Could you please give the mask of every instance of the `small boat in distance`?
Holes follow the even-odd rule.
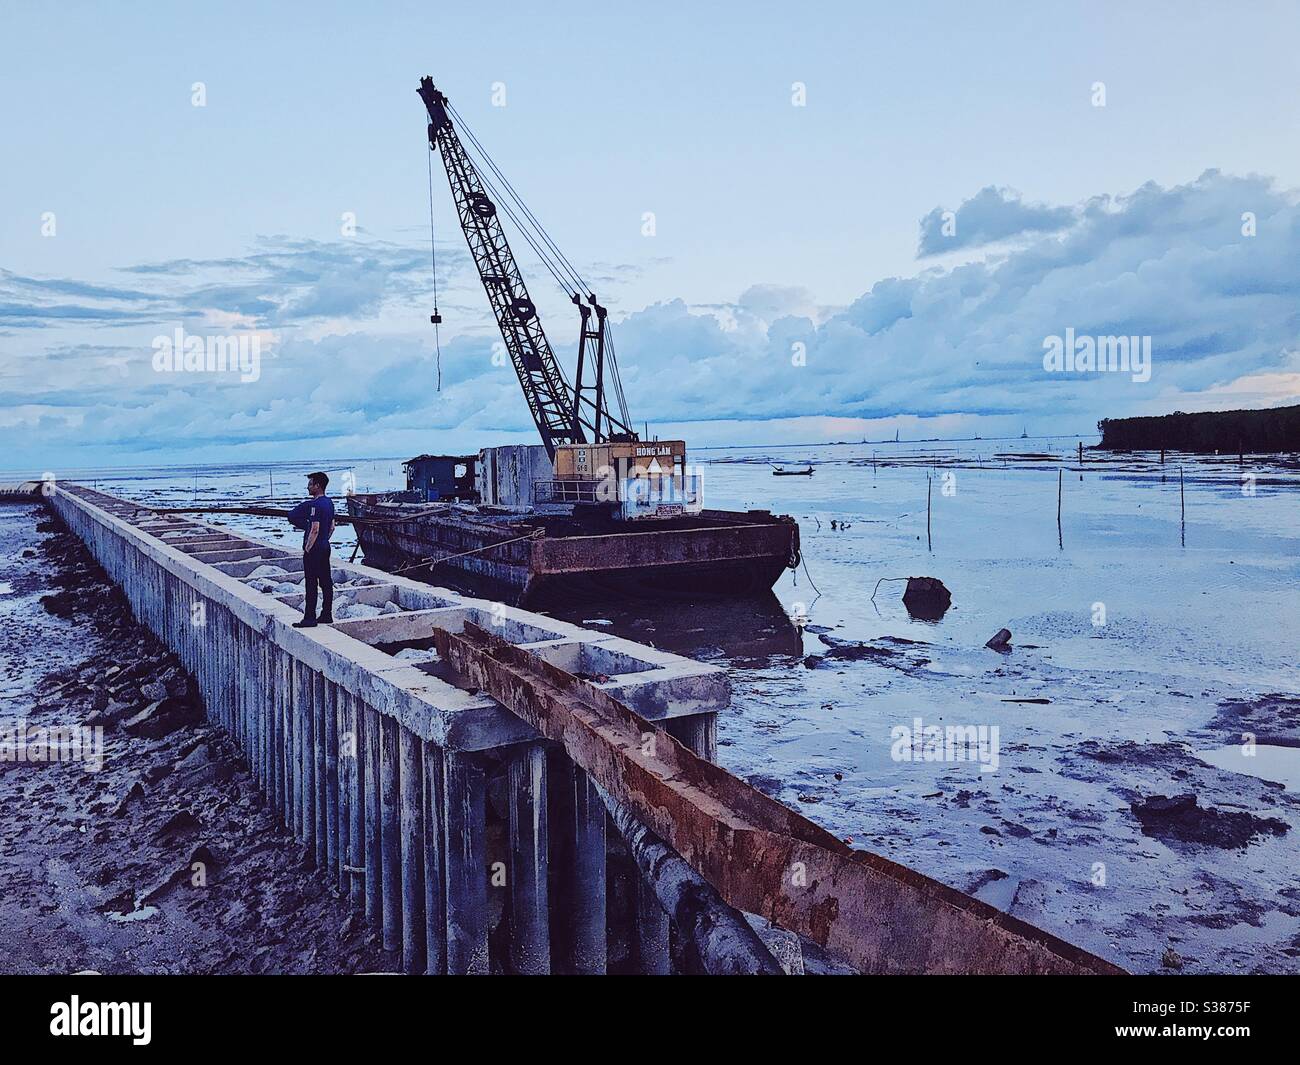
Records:
[[[811,464],[803,469],[787,470],[782,467],[774,467],[772,472],[774,476],[808,476],[814,474],[814,468]]]

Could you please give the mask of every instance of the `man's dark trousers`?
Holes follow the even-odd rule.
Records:
[[[333,586],[332,582],[329,545],[327,541],[323,546],[318,544],[309,552],[304,555],[304,568],[306,587],[305,619],[317,620],[317,608],[318,585],[323,594],[321,618],[332,619]]]

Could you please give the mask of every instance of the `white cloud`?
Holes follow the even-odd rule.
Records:
[[[1069,220],[1059,231],[1027,235],[985,260],[878,281],[848,307],[828,310],[803,288],[756,283],[726,307],[694,308],[677,298],[617,316],[617,346],[634,421],[698,427],[717,443],[725,425],[778,418],[797,428],[875,426],[903,416],[973,432],[983,424],[1027,423],[1066,432],[1088,430],[1097,419],[1183,407],[1278,403],[1296,398],[1300,214],[1294,197],[1260,176],[1234,177],[1211,171],[1180,187],[1143,186],[1127,196],[1100,196],[1071,208],[1033,208]],[[421,250],[360,240],[327,244],[278,238],[242,259],[155,264],[131,269],[131,287],[0,276],[0,385],[0,414],[11,465],[195,459],[200,456],[276,457],[400,452],[425,445],[474,447],[496,438],[528,439],[531,423],[511,369],[492,365],[492,325],[466,256],[449,257],[444,308],[458,304],[466,331],[443,339],[443,390],[438,392],[428,315],[428,267]],[[199,329],[215,325],[269,330],[276,341],[256,383],[154,373],[149,366],[149,339],[162,324]],[[1043,339],[1071,327],[1081,335],[1151,335],[1154,372],[1145,385],[1122,375],[1047,374],[1042,369]],[[560,315],[545,317],[563,362],[570,363],[572,324]],[[1242,212],[1255,213],[1256,236],[1242,235]],[[807,364],[791,364],[800,344]]]

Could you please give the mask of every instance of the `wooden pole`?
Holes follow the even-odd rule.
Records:
[[[1180,539],[1181,545],[1185,547],[1185,496],[1184,475],[1182,467],[1180,467],[1180,510],[1181,514],[1180,521]]]
[[[1058,498],[1057,515],[1058,537],[1058,548],[1063,549],[1063,538],[1061,517],[1062,515],[1062,499],[1063,469],[1058,468]]]
[[[931,512],[932,480],[931,476],[927,473],[927,549],[932,551],[931,520]]]

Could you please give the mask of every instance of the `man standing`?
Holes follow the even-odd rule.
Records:
[[[306,590],[305,612],[302,620],[294,623],[294,627],[304,628],[333,623],[332,610],[333,590],[330,559],[330,537],[334,529],[334,506],[325,493],[329,478],[323,471],[308,474],[307,489],[310,498],[297,505],[288,515],[291,525],[304,531],[303,549]],[[318,586],[323,593],[322,609],[317,617]]]

